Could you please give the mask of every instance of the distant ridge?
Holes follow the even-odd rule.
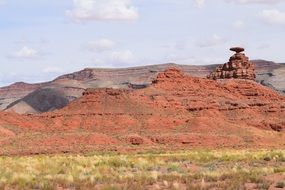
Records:
[[[14,111],[18,113],[40,113],[63,107],[69,102],[81,96],[85,89],[90,88],[119,88],[121,89],[140,88],[148,86],[155,77],[156,77],[157,73],[174,66],[182,70],[189,75],[197,77],[205,77],[218,65],[180,65],[172,63],[165,64],[141,66],[128,68],[117,68],[113,69],[101,68],[87,68],[80,71],[60,76],[53,80],[45,83],[30,84],[21,82],[15,83],[9,86],[0,88],[0,109]],[[256,66],[257,74],[257,82],[258,82],[282,93],[285,93],[285,65],[263,60],[253,60]],[[66,101],[50,101],[55,94],[53,93],[50,94],[45,92],[56,92],[58,100],[68,100]],[[48,105],[38,105],[39,100],[44,98]]]

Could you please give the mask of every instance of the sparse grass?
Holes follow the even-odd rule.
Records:
[[[201,150],[194,151],[155,153],[127,154],[122,155],[113,153],[107,154],[69,155],[55,155],[49,156],[45,155],[22,157],[0,157],[0,189],[54,189],[61,187],[72,189],[145,189],[159,187],[166,189],[209,189],[213,187],[224,189],[236,189],[242,187],[247,183],[254,183],[260,189],[264,189],[268,188],[271,182],[265,180],[264,176],[272,174],[279,174],[284,175],[285,171],[285,151],[272,151],[222,150],[217,151]],[[276,184],[281,187],[281,183]]]

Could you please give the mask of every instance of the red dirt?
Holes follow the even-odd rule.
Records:
[[[5,154],[42,153],[72,151],[108,150],[137,149],[150,149],[156,146],[168,149],[186,149],[196,147],[223,148],[227,147],[252,148],[285,147],[285,97],[253,81],[240,79],[218,80],[212,80],[187,76],[175,68],[171,68],[164,72],[159,74],[150,87],[138,90],[92,89],[87,90],[82,97],[72,102],[65,108],[52,112],[36,115],[20,115],[9,113],[0,113],[0,135],[4,130],[12,135],[0,136],[0,153]]]

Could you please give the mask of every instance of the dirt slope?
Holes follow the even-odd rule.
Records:
[[[187,149],[195,147],[212,147],[216,148],[231,147],[249,148],[264,147],[285,147],[285,98],[274,91],[253,81],[243,80],[220,80],[216,81],[184,75],[180,70],[173,68],[159,74],[149,87],[137,90],[111,89],[88,89],[81,98],[75,100],[62,109],[38,115],[20,115],[8,113],[0,113],[0,127],[10,131],[15,135],[0,139],[0,152],[14,154],[25,153],[83,151],[98,150],[158,149]]]

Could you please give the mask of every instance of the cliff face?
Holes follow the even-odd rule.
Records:
[[[99,149],[102,145],[105,149],[124,149],[135,144],[139,145],[138,150],[157,146],[169,149],[181,149],[195,147],[284,147],[285,137],[285,98],[274,91],[253,81],[240,79],[218,80],[218,81],[189,76],[179,69],[171,68],[159,74],[147,88],[135,90],[127,89],[112,89],[108,88],[98,89],[89,89],[84,92],[83,96],[73,101],[62,109],[38,115],[10,115],[10,113],[0,114],[0,126],[9,126],[7,130],[14,131],[16,136],[0,140],[1,145],[0,152],[7,147],[13,149],[18,142],[25,142],[25,147],[21,147],[21,151],[34,152],[46,151],[50,152],[71,151],[87,151]],[[13,142],[14,147],[9,147],[9,142]],[[38,139],[36,134],[41,134]]]
[[[105,88],[128,89],[140,89],[149,86],[155,78],[158,73],[172,66],[174,66],[182,70],[187,74],[198,77],[206,77],[217,65],[201,66],[182,65],[170,64],[163,64],[161,65],[156,65],[122,69],[85,69],[81,71],[61,76],[53,81],[45,83],[35,84],[16,83],[16,84],[6,87],[0,88],[0,109],[6,109],[20,113],[39,113],[48,111],[66,106],[69,102],[81,96],[85,89],[90,88]],[[285,65],[261,60],[256,61],[252,61],[256,67],[257,81],[272,88],[281,92],[285,90],[285,76],[284,78]],[[55,94],[58,100],[65,100],[63,101],[50,101],[54,96]],[[44,98],[46,104],[42,105],[37,103]]]

